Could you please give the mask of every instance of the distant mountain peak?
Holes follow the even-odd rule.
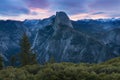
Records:
[[[61,25],[67,26],[73,28],[72,24],[69,18],[65,12],[61,11],[60,12],[56,12],[55,22],[54,27],[56,30],[60,24]]]

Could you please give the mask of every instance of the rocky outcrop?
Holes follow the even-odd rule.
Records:
[[[55,23],[54,23],[54,29],[56,30],[56,29],[59,29],[59,27],[62,27],[62,26],[60,26],[61,25],[69,26],[70,27],[73,28],[71,21],[70,21],[69,17],[67,15],[65,12],[56,12]],[[61,24],[59,25],[59,24]]]
[[[75,30],[76,29],[73,29],[71,22],[68,17],[67,17],[65,13],[61,12],[57,12],[54,25],[53,27],[54,31],[52,35],[48,38],[46,42],[43,43],[43,45],[40,45],[37,50],[38,50],[39,54],[37,55],[39,55],[38,60],[39,60],[41,64],[42,63],[49,61],[50,58],[53,57],[54,57],[57,62],[63,62],[61,61],[72,62],[76,62],[74,63],[81,62],[85,62],[94,63],[92,62],[96,63],[101,62],[105,60],[106,48],[105,50],[106,46],[93,38],[85,34]],[[60,18],[62,17],[64,16],[64,18]],[[40,41],[39,38],[38,40]]]

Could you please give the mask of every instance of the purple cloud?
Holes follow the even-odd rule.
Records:
[[[120,17],[119,13],[120,15],[120,0],[94,0],[94,2],[89,5],[90,10],[96,12],[104,12],[104,14],[108,15],[110,17],[117,17],[115,16],[119,17],[118,16]]]
[[[35,8],[45,8],[49,6],[49,4],[47,0],[25,0],[26,4],[30,7]]]
[[[50,12],[54,14],[54,12],[59,11],[64,11],[70,15],[71,16],[80,14],[79,15],[87,14],[85,15],[89,14],[90,15],[96,15],[96,16],[101,14],[104,15],[111,17],[119,17],[120,11],[120,0],[0,0],[0,17],[1,15],[4,16],[18,16],[23,14],[27,16],[31,16],[32,15],[37,16],[35,15],[40,15],[40,13],[44,12],[44,14],[48,15],[49,13],[47,12]]]
[[[1,0],[0,3],[0,15],[7,16],[17,16],[21,14],[28,14],[31,12],[29,10],[23,2],[19,0],[18,1],[12,0]],[[18,4],[19,4],[19,5],[18,6]]]
[[[120,0],[95,0],[90,6],[92,9],[97,10],[117,10],[119,8],[120,10]]]
[[[97,13],[92,13],[92,15],[104,14],[106,13],[104,12],[95,12]]]
[[[88,11],[87,8],[87,6],[89,2],[89,0],[48,0],[51,2],[52,6],[53,9],[56,10],[61,10],[66,12],[72,15],[73,14],[84,13]],[[53,4],[52,5],[52,3],[53,3]]]
[[[35,12],[31,12],[31,7],[32,9],[36,8],[40,8],[44,9],[45,8],[49,5],[47,0],[1,0],[0,3],[0,15],[3,16],[20,16],[18,15],[24,14],[28,15],[28,14],[32,15],[36,15],[39,13]]]

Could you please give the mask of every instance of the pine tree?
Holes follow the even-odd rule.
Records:
[[[16,61],[16,57],[14,56],[12,56],[10,62],[11,60],[11,66],[15,66]]]
[[[21,51],[20,54],[20,58],[22,66],[27,65],[34,64],[38,61],[36,61],[36,57],[35,54],[31,51],[31,47],[29,39],[27,35],[25,34],[27,33],[24,33],[20,42]]]
[[[3,59],[1,55],[0,56],[0,71],[3,67]]]

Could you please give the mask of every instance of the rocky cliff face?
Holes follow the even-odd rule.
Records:
[[[108,57],[111,58],[114,56],[115,57],[120,56],[120,28],[116,28],[116,29],[111,30],[107,32],[102,36],[102,40],[104,43],[105,44],[108,46],[109,50],[109,52]]]
[[[0,52],[5,59],[9,61],[10,56],[13,55],[17,54],[19,51],[19,41],[24,31],[25,32],[26,32],[30,39],[32,45],[31,49],[38,53],[37,56],[37,58],[40,63],[44,63],[50,60],[50,58],[54,58],[57,62],[61,62],[65,61],[68,62],[72,62],[79,63],[77,62],[97,63],[102,62],[111,58],[113,58],[119,56],[120,51],[120,47],[119,43],[120,39],[120,30],[119,32],[120,23],[119,25],[120,20],[109,21],[97,20],[90,20],[76,21],[71,21],[65,12],[57,12],[55,16],[41,20],[26,20],[22,22],[16,21],[0,21]]]
[[[8,60],[6,59],[10,57],[9,56],[15,53],[16,53],[17,50],[18,52],[19,44],[19,39],[21,38],[22,32],[26,29],[23,27],[25,27],[21,22],[15,21],[0,21],[0,53],[6,56],[7,58],[4,60]]]
[[[56,16],[54,26],[55,31],[57,29],[59,29],[59,24],[71,27],[72,29],[73,27],[69,18],[65,12],[56,12]],[[61,25],[60,27],[62,27]]]
[[[58,12],[56,15],[55,22],[53,25],[53,32],[54,30],[53,34],[51,34],[49,38],[46,39],[48,40],[42,43],[44,45],[40,45],[37,50],[38,50],[39,54],[37,55],[39,55],[38,59],[40,62],[41,63],[46,62],[52,57],[54,57],[56,61],[60,62],[64,61],[69,62],[87,62],[91,63],[94,62],[98,63],[96,62],[101,62],[105,60],[105,54],[107,54],[106,51],[106,46],[95,39],[85,34],[75,30],[76,29],[73,29],[71,22],[66,14],[62,12]],[[37,40],[40,41],[40,39]],[[65,17],[63,18],[60,17]]]

